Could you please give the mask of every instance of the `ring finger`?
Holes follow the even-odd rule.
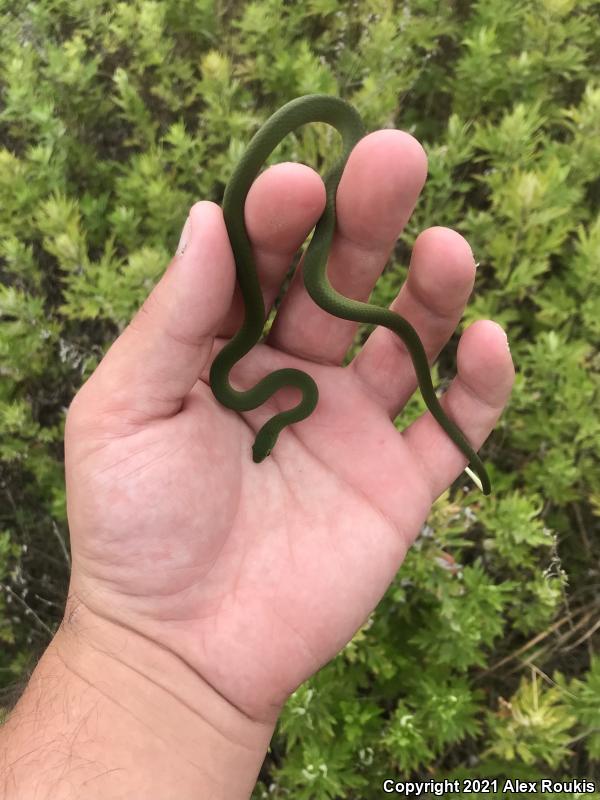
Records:
[[[418,333],[428,357],[429,364],[433,361],[452,335],[460,319],[474,283],[475,265],[471,249],[465,239],[453,230],[441,227],[433,227],[422,232],[415,242],[407,279],[390,308],[411,323]],[[411,358],[401,338],[389,329],[379,326],[371,333],[362,349],[348,367],[393,419],[400,411],[415,390],[417,381]]]

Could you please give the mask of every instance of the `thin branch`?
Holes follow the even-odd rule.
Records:
[[[66,543],[54,519],[52,519],[52,527],[55,534],[60,544],[67,566],[71,569],[71,559],[67,548]]]
[[[558,683],[551,678],[531,661],[528,660],[523,663],[523,667],[528,667],[550,685],[554,687],[559,689],[563,693],[574,699],[575,695],[564,687],[559,685]]]
[[[27,604],[25,600],[18,595],[11,587],[1,582],[0,583],[0,587],[9,594],[23,606],[27,609],[27,610],[36,620],[39,624],[49,635],[52,639],[54,637],[54,633],[43,621],[31,607]]]
[[[587,535],[581,512],[581,509],[579,504],[575,502],[572,506],[579,530],[586,552],[589,558],[591,555],[591,546],[590,541]]]
[[[600,732],[600,728],[592,728],[584,732],[569,740],[568,744],[571,745],[595,733]]]
[[[570,646],[566,648],[563,645],[572,635],[575,632],[585,625],[596,613],[595,608],[586,614],[571,628],[564,634],[558,637],[553,644],[555,649],[560,649],[564,652],[572,647]],[[532,654],[522,661],[514,666],[507,674],[510,675],[527,666],[532,666],[533,659],[540,659],[549,645],[544,645],[536,653]]]
[[[590,638],[600,627],[600,619],[595,624],[578,639],[573,643],[568,646],[563,648],[563,652],[567,652],[575,648],[582,643]]]
[[[554,623],[548,628],[538,634],[514,652],[504,657],[499,661],[494,664],[480,674],[482,676],[486,675],[498,669],[511,661],[516,659],[528,650],[549,636],[566,623],[572,621],[572,617],[589,610],[595,606],[597,602],[593,601],[587,605],[581,607],[571,614],[566,615]],[[591,613],[584,618],[584,624],[591,615]],[[576,630],[580,623],[573,629]]]

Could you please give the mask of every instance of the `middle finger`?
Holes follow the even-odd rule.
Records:
[[[426,178],[427,162],[424,150],[414,137],[402,131],[385,129],[369,134],[358,142],[347,161],[336,195],[336,227],[328,262],[327,275],[335,290],[349,298],[366,301],[415,205]],[[266,342],[289,353],[321,363],[340,365],[354,338],[357,323],[337,318],[317,306],[304,288],[301,262],[278,311]]]

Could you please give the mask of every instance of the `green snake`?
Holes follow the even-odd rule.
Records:
[[[403,341],[411,357],[422,396],[429,411],[470,462],[466,470],[486,496],[492,489],[483,463],[458,427],[445,414],[435,394],[424,348],[416,331],[402,316],[388,309],[349,299],[335,291],[327,278],[327,261],[336,223],[336,192],[345,164],[354,146],[366,133],[362,119],[353,107],[341,99],[326,95],[314,94],[299,97],[287,103],[272,115],[254,135],[227,183],[223,199],[223,214],[235,261],[237,277],[245,307],[243,325],[214,359],[210,371],[210,383],[214,396],[224,406],[239,412],[252,410],[263,404],[279,389],[286,386],[299,388],[302,393],[301,401],[294,407],[274,415],[258,430],[252,450],[254,462],[259,463],[269,455],[282,429],[308,417],[318,404],[318,387],[310,375],[298,369],[286,368],[272,372],[247,391],[236,390],[230,385],[229,374],[233,366],[248,353],[261,337],[266,317],[263,299],[244,219],[244,207],[247,194],[261,167],[274,149],[288,133],[307,123],[324,122],[334,127],[342,136],[343,154],[325,177],[326,204],[304,256],[303,273],[305,286],[312,299],[324,310],[342,319],[384,326],[396,333]]]

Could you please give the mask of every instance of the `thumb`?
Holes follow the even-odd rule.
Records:
[[[200,201],[193,205],[184,226],[177,251],[162,277],[127,327],[109,349],[93,374],[81,390],[96,410],[119,413],[126,410],[128,421],[142,421],[171,416],[179,411],[182,401],[197,381],[210,356],[214,337],[230,306],[235,286],[235,265],[221,209],[218,205],[209,201]]]

